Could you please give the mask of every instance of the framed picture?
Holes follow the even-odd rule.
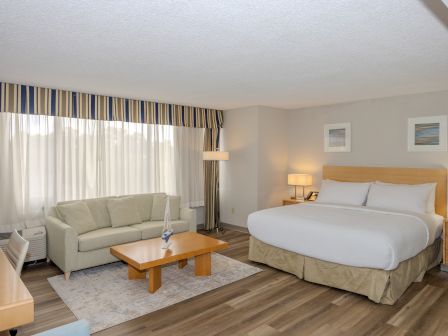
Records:
[[[431,117],[408,118],[408,151],[447,151],[447,116],[433,116]]]
[[[325,152],[351,152],[351,123],[338,123],[336,124],[324,124],[324,148]]]

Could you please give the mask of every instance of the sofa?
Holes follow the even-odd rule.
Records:
[[[116,245],[153,238],[160,237],[163,229],[165,210],[168,200],[169,203],[171,222],[174,233],[189,231],[196,232],[196,211],[189,208],[180,208],[180,196],[169,196],[164,193],[152,193],[148,194],[131,195],[61,202],[50,209],[46,218],[46,223],[48,246],[48,259],[55,263],[64,273],[66,281],[68,280],[71,272],[117,261],[118,259],[110,254],[110,247]]]

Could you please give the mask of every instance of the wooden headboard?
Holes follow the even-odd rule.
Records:
[[[323,179],[330,179],[338,181],[353,182],[367,182],[380,181],[388,183],[405,184],[410,184],[437,183],[435,202],[435,209],[436,213],[446,218],[447,212],[447,168],[398,168],[376,167],[337,166],[323,166]]]

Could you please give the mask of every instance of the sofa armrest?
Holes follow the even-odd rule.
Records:
[[[197,230],[197,221],[196,210],[189,208],[181,208],[180,211],[180,219],[183,220],[187,221],[189,225],[189,231],[192,232],[196,232]]]
[[[49,259],[53,261],[59,268],[65,272],[70,272],[74,270],[76,257],[78,250],[78,236],[76,232],[72,227],[55,217],[49,216],[46,219],[46,224],[48,247],[48,253]]]

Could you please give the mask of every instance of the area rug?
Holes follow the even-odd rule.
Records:
[[[196,277],[194,273],[194,259],[189,259],[189,264],[183,269],[178,269],[177,265],[170,265],[162,269],[162,286],[155,294],[148,293],[148,280],[127,280],[127,265],[120,262],[73,272],[69,281],[65,281],[63,275],[47,278],[52,287],[78,319],[85,319],[89,321],[93,333],[158,310],[209,291],[245,278],[262,271],[260,268],[254,267],[219,254],[212,254],[212,276]]]

